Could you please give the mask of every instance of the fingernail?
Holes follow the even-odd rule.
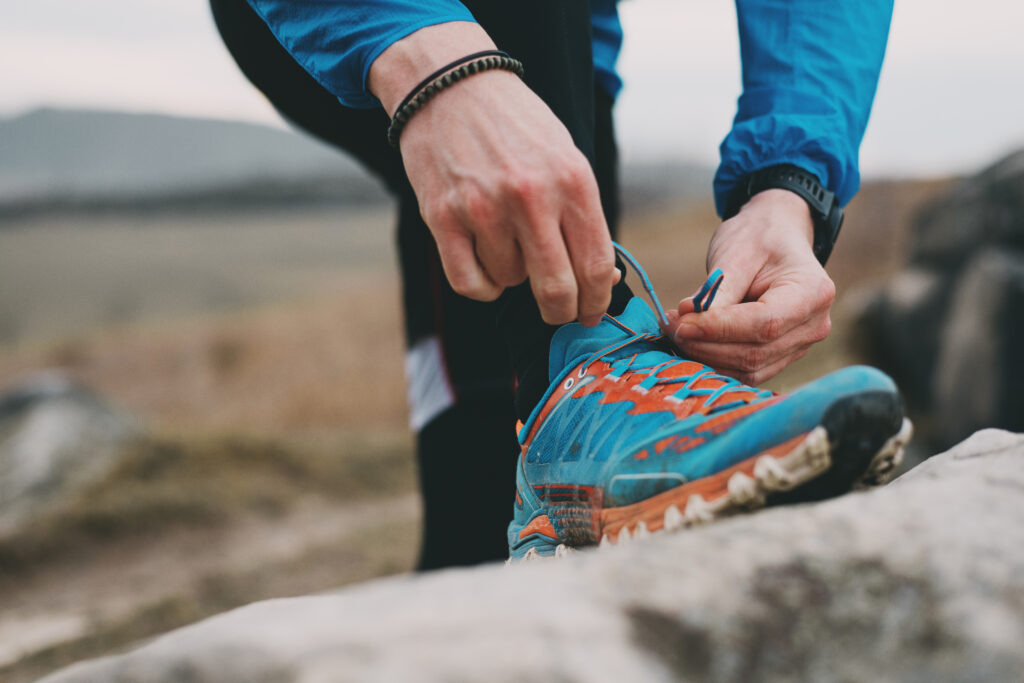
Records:
[[[677,340],[684,339],[697,339],[703,337],[703,330],[697,325],[692,323],[684,322],[677,327],[675,335]]]

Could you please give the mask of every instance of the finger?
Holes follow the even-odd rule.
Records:
[[[581,323],[588,326],[597,325],[611,302],[611,292],[616,273],[614,252],[609,231],[600,201],[596,180],[588,162],[580,155],[577,163],[570,165],[563,181],[563,194],[565,198],[561,220],[562,233],[568,250],[578,288],[578,316]]]
[[[492,280],[478,262],[472,241],[469,235],[460,231],[435,232],[443,269],[452,287],[457,293],[472,299],[482,301],[494,301],[504,289]]]
[[[492,281],[503,287],[511,287],[519,284],[526,279],[526,267],[522,252],[519,246],[511,237],[505,238],[508,232],[486,236],[479,234],[475,243],[475,250],[478,261]]]
[[[466,188],[460,195],[460,202],[456,204],[453,210],[454,217],[464,232],[472,236],[477,259],[492,281],[501,286],[508,287],[519,284],[526,278],[525,265],[521,251],[515,241],[513,229],[507,225],[507,218],[498,210],[496,205],[490,198],[473,188]]]
[[[694,296],[690,296],[681,300],[678,305],[677,308],[678,317],[695,311]]]
[[[759,372],[783,359],[788,357],[798,350],[809,347],[816,341],[808,330],[801,329],[793,332],[772,343],[766,344],[736,343],[723,343],[691,341],[681,345],[680,350],[685,357],[694,359],[718,369],[728,369],[735,372],[750,373]]]
[[[666,311],[667,324],[661,326],[661,333],[671,342],[673,339],[674,331],[678,324],[679,316],[678,312],[670,309]]]
[[[788,366],[804,357],[809,352],[809,347],[804,347],[784,358],[779,360],[763,369],[753,372],[740,372],[729,370],[719,370],[720,374],[732,377],[749,386],[758,386],[778,375],[781,372]]]
[[[578,293],[576,280],[562,235],[556,223],[549,223],[530,230],[520,242],[532,290],[544,321],[554,325],[563,324],[576,320]]]
[[[720,268],[725,275],[721,282],[715,295],[715,306],[720,308],[757,298],[756,293],[752,298],[751,293],[752,284],[765,263],[759,253],[744,253],[737,256],[720,257],[713,260],[709,260],[707,265],[709,274]],[[701,290],[699,286],[694,292],[694,296]],[[692,302],[695,297],[686,297]]]
[[[689,313],[681,316],[674,340],[679,344],[688,339],[722,342],[768,343],[775,340],[807,321],[827,305],[816,296],[808,293],[806,288],[797,283],[785,283],[769,289],[756,301],[716,307],[702,313]]]

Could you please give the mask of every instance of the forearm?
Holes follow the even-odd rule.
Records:
[[[361,108],[373,107],[380,104],[367,87],[368,73],[372,64],[393,44],[420,30],[448,22],[473,23],[473,16],[464,5],[456,0],[306,0],[299,2],[288,0],[247,0],[281,44],[306,71],[347,106]]]
[[[892,0],[839,0],[835,2],[796,0],[783,4],[766,0],[737,0],[743,71],[743,90],[733,128],[721,146],[722,161],[715,180],[716,202],[721,213],[727,196],[737,182],[756,169],[789,162],[812,172],[845,204],[859,189],[858,149],[868,120],[885,49],[892,10]]]
[[[471,22],[449,22],[423,28],[390,45],[370,66],[368,81],[369,90],[379,99],[388,115],[393,114],[401,100],[427,75],[459,58],[476,52],[495,49],[494,43],[478,24]]]

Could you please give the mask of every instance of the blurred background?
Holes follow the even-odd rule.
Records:
[[[256,599],[313,592],[410,568],[417,553],[419,513],[401,362],[403,347],[390,201],[373,180],[341,155],[291,131],[242,76],[222,46],[203,0],[6,0],[0,12],[0,680],[25,680],[75,660],[115,651],[158,633]],[[899,0],[872,120],[862,150],[863,190],[853,202],[829,269],[839,288],[832,337],[770,385],[783,391],[835,367],[863,360],[897,376],[919,428],[911,464],[988,425],[1023,430],[1024,323],[1024,168],[1024,138],[1024,5],[1006,0]],[[675,302],[703,281],[704,248],[716,223],[709,183],[740,90],[734,6],[721,0],[629,0],[620,4],[627,37],[620,65],[626,85],[617,108],[624,177],[624,242],[649,269],[664,301]],[[677,112],[665,140],[664,111]]]

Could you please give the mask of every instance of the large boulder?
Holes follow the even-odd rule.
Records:
[[[41,514],[45,509],[60,505],[81,488],[103,477],[114,463],[123,446],[135,433],[133,422],[86,388],[55,372],[46,372],[29,376],[0,395],[0,537],[10,532],[29,516]]]
[[[859,345],[866,361],[883,369],[896,379],[913,410],[920,416],[921,434],[937,448],[945,448],[984,426],[1024,431],[1024,399],[1018,389],[1024,385],[1024,364],[1020,360],[1024,310],[1024,150],[1007,157],[973,177],[961,180],[946,194],[920,209],[913,222],[907,268],[869,298],[856,325]]]
[[[949,315],[944,325],[932,393],[933,430],[941,441],[951,442],[983,426],[996,424],[1016,431],[1024,431],[1024,316],[1024,256],[993,249],[977,252],[961,275],[955,296],[949,303]]]
[[[633,544],[506,568],[496,566],[385,580],[331,594],[260,602],[170,633],[130,653],[77,665],[45,679],[47,683],[124,682],[258,682],[532,680],[591,681],[702,681],[806,680],[965,681],[1018,680],[1024,668],[1024,555],[1024,436],[989,429],[917,468],[885,488],[812,505],[779,508]]]
[[[923,207],[914,220],[910,257],[911,263],[947,271],[959,270],[979,251],[994,244],[1017,250],[1024,250],[1024,149],[1003,158],[974,176],[960,180],[948,194]]]

